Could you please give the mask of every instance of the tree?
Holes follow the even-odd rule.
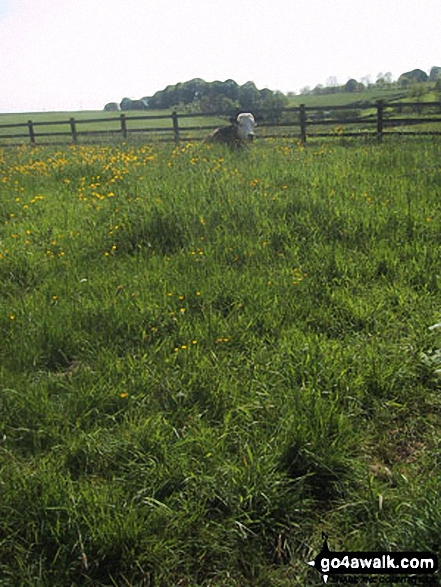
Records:
[[[386,74],[381,73],[377,74],[377,79],[375,85],[378,87],[383,88],[390,85],[392,82],[392,76],[391,72],[384,73]]]
[[[436,66],[432,67],[429,76],[429,81],[433,82],[437,82],[441,77],[441,67],[434,67]]]
[[[428,81],[428,77],[427,73],[420,69],[416,69],[411,71],[401,74],[398,80],[398,85],[403,86],[403,87],[408,86],[412,84],[424,83]]]
[[[368,74],[361,78],[361,82],[365,85],[364,86],[368,88],[371,84],[371,76],[372,75]]]
[[[223,84],[223,91],[225,96],[230,99],[236,102],[239,98],[239,86],[234,80],[230,79],[227,79]]]
[[[205,94],[207,83],[203,79],[199,78],[195,78],[182,84],[182,101],[186,104],[202,99]]]
[[[111,112],[118,111],[120,108],[118,104],[114,102],[112,102],[105,105],[104,110],[105,111]]]
[[[424,94],[427,93],[427,89],[425,84],[423,83],[415,83],[411,85],[410,90],[410,95],[415,98],[420,99],[421,99]]]
[[[278,123],[282,115],[283,108],[287,105],[288,99],[282,92],[272,92],[269,90],[261,90],[261,102],[260,106],[262,110],[265,110],[268,118],[273,122]]]
[[[222,114],[226,115],[230,114],[234,112],[239,109],[239,104],[237,100],[233,100],[225,96],[221,96],[218,103],[217,110]]]
[[[307,95],[311,93],[311,89],[310,86],[306,86],[302,88],[301,88],[299,92],[301,96],[302,95]]]
[[[355,79],[351,79],[349,80],[348,80],[344,87],[344,90],[347,92],[351,92],[351,93],[356,91],[359,85],[359,84]]]
[[[329,88],[331,93],[337,93],[338,91],[338,81],[336,76],[329,76],[326,82],[326,86]]]
[[[129,98],[123,98],[120,104],[120,109],[123,111],[127,111],[131,109],[132,100]]]
[[[274,92],[267,88],[259,91],[254,82],[250,81],[240,86],[233,80],[206,82],[200,78],[195,78],[186,82],[170,85],[164,89],[157,92],[151,97],[143,99],[150,109],[174,108],[179,106],[195,112],[200,110],[228,114],[232,114],[238,109],[254,112],[263,107],[273,111],[274,117],[286,103],[287,99],[281,92]],[[124,104],[127,110],[134,107],[125,98]]]
[[[255,85],[253,81],[248,81],[243,85],[239,87],[239,104],[240,108],[244,110],[251,111],[255,110],[259,107],[260,99],[260,95],[259,91]]]

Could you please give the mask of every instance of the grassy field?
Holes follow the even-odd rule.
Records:
[[[323,584],[318,572],[305,564],[319,552],[325,530],[332,550],[439,551],[441,531],[440,452],[441,327],[430,328],[441,322],[441,207],[441,144],[427,139],[394,142],[382,144],[336,142],[303,148],[294,142],[266,142],[236,153],[206,145],[8,149],[0,152],[0,583],[1,587],[138,586],[155,587],[316,586]]]
[[[303,104],[306,106],[318,106],[331,108],[335,106],[351,105],[357,102],[365,102],[374,104],[379,100],[390,101],[394,100],[399,96],[407,95],[408,91],[404,89],[393,88],[395,89],[378,89],[366,90],[362,92],[339,92],[320,95],[310,94],[301,94],[290,98],[290,105],[297,106]]]

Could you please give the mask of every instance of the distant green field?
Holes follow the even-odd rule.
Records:
[[[392,90],[376,90],[360,92],[347,93],[340,93],[321,95],[300,95],[290,98],[290,105],[297,105],[304,104],[307,106],[326,106],[330,107],[342,105],[349,105],[363,101],[366,102],[374,103],[379,100],[389,101],[403,95],[407,96],[408,93],[396,89]]]
[[[307,106],[329,106],[348,105],[362,101],[365,102],[376,103],[379,99],[386,102],[400,100],[410,101],[414,100],[423,101],[436,101],[440,99],[435,90],[435,84],[427,82],[424,86],[424,94],[420,97],[413,96],[413,87],[403,88],[391,87],[393,88],[378,88],[374,87],[361,92],[337,92],[323,95],[305,94],[307,95],[300,94],[290,98],[290,105],[296,105],[304,104]]]
[[[0,149],[0,583],[2,587],[144,586],[151,587],[318,587],[324,580],[307,564],[319,551],[326,531],[332,551],[439,551],[441,531],[441,327],[441,209],[439,204],[441,145],[436,139],[391,140],[382,144],[333,141],[304,148],[295,141],[261,141],[255,148],[236,152],[203,144]]]

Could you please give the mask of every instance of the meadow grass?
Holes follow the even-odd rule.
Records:
[[[440,322],[440,143],[422,139],[381,144],[338,142],[304,148],[293,142],[271,141],[237,153],[207,145],[44,148],[5,150],[0,154],[0,400],[1,418],[0,441],[0,585],[5,586],[265,586],[320,585],[320,575],[305,564],[319,552],[325,530],[333,550],[439,550],[441,529],[439,457],[441,329],[430,327]]]

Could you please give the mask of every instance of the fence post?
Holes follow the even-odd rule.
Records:
[[[383,115],[384,105],[383,101],[379,100],[377,103],[377,142],[381,143],[383,138]]]
[[[305,145],[306,143],[306,114],[305,105],[301,103],[300,108],[300,139],[302,144]]]
[[[126,140],[127,138],[127,127],[126,118],[125,114],[121,114],[120,117],[121,129],[123,140]]]
[[[33,128],[33,123],[30,119],[27,124],[28,126],[29,133],[30,139],[31,144],[34,145],[36,144],[34,126]]]
[[[70,123],[72,138],[72,143],[76,145],[78,141],[77,136],[76,123],[74,118],[70,118]]]
[[[178,117],[177,112],[173,110],[172,117],[173,124],[174,138],[175,144],[178,145],[180,140],[179,132]]]

